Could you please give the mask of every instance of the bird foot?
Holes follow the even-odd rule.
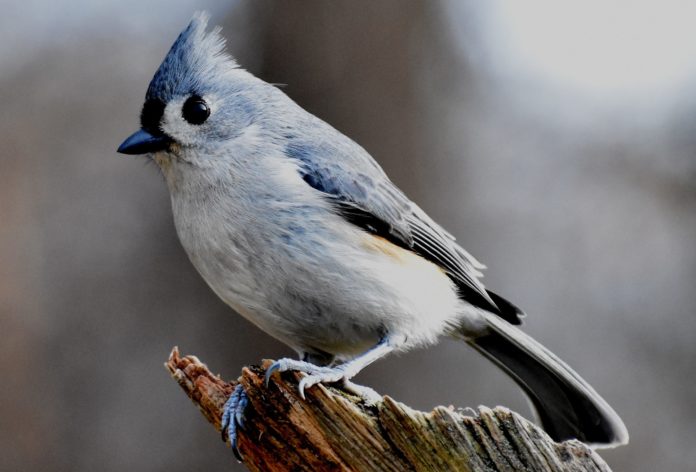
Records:
[[[223,441],[228,441],[232,448],[237,459],[241,462],[242,458],[237,446],[237,435],[239,428],[243,428],[245,418],[244,413],[248,403],[248,398],[241,384],[238,384],[223,407],[223,413],[221,421],[221,432]]]
[[[279,359],[271,365],[266,372],[265,379],[267,385],[274,372],[297,371],[307,374],[300,381],[298,385],[298,390],[302,399],[306,399],[305,394],[305,390],[310,387],[320,383],[326,384],[342,381],[345,390],[362,398],[368,405],[372,405],[381,400],[381,396],[371,388],[358,385],[350,381],[351,375],[348,363],[333,367],[327,367],[317,366],[308,362],[291,359]]]
[[[350,381],[351,380],[344,379],[343,387],[348,392],[361,398],[367,406],[373,406],[382,400],[382,396],[376,391],[372,388],[356,384]]]

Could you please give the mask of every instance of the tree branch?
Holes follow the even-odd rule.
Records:
[[[245,428],[239,431],[238,447],[246,465],[252,471],[425,471],[459,470],[464,471],[610,471],[605,462],[592,450],[577,440],[555,443],[539,428],[513,412],[501,407],[492,409],[481,407],[475,416],[467,416],[462,411],[439,406],[429,413],[416,411],[388,397],[373,407],[367,407],[357,398],[337,389],[320,385],[308,389],[306,401],[301,399],[297,391],[297,383],[302,374],[290,372],[275,376],[268,387],[264,387],[264,374],[271,361],[264,361],[263,366],[244,368],[240,380],[247,393],[250,405],[247,410]],[[211,424],[219,431],[222,408],[237,382],[228,383],[213,374],[194,356],[180,357],[178,349],[174,348],[165,366]]]

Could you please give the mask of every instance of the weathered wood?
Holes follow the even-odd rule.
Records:
[[[479,407],[478,415],[470,416],[452,408],[438,407],[429,413],[417,411],[386,396],[378,404],[368,407],[357,398],[340,390],[320,385],[307,389],[307,400],[300,399],[296,385],[302,374],[290,372],[275,376],[267,388],[264,384],[264,374],[271,361],[264,361],[262,367],[244,368],[240,380],[250,400],[244,429],[240,430],[238,444],[245,465],[252,471],[489,471],[609,471],[608,466],[594,451],[578,441],[554,442],[538,427],[507,409]],[[175,347],[165,366],[207,419],[219,430],[223,405],[238,382],[226,382],[214,375],[194,356],[181,357]]]

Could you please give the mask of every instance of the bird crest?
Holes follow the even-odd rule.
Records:
[[[165,103],[169,101],[175,95],[192,93],[203,88],[211,88],[220,76],[233,69],[239,67],[232,57],[225,52],[225,40],[220,33],[221,27],[216,27],[206,32],[209,16],[206,12],[197,12],[184,30],[180,33],[155,74],[148,88],[146,99],[158,99]]]

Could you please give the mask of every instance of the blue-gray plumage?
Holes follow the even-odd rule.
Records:
[[[190,259],[212,289],[237,312],[299,353],[301,360],[281,359],[267,372],[298,370],[306,373],[299,386],[301,392],[317,383],[341,381],[348,389],[374,402],[379,396],[370,389],[353,384],[350,379],[370,363],[391,352],[433,344],[443,335],[462,338],[501,367],[527,392],[546,430],[556,439],[576,438],[600,445],[624,444],[628,437],[622,421],[605,401],[567,365],[516,327],[523,313],[507,300],[486,289],[480,280],[483,266],[457,244],[456,240],[399,190],[364,149],[326,123],[303,110],[278,89],[243,70],[223,52],[223,41],[217,29],[207,34],[205,16],[197,15],[179,36],[150,83],[141,115],[141,128],[123,143],[118,151],[128,154],[151,154],[168,182],[177,233]],[[236,391],[229,402],[226,416],[230,442],[234,442],[241,407],[245,404],[243,391]]]

